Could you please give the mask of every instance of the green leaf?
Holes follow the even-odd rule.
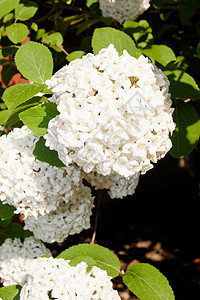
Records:
[[[38,7],[38,5],[34,2],[26,0],[21,0],[19,4],[15,7],[15,19],[22,21],[24,21],[28,20],[34,16],[37,11]]]
[[[3,102],[1,103],[0,104],[0,110],[4,110],[8,108],[7,107],[5,103]],[[2,92],[2,88],[0,88],[0,94]]]
[[[3,17],[3,23],[6,23],[10,21],[11,22],[14,17],[13,13],[10,13],[6,15]]]
[[[7,128],[11,127],[12,126],[17,123],[20,119],[19,118],[19,114],[24,111],[41,103],[48,100],[46,97],[34,97],[21,104],[17,107],[12,110],[8,115],[5,121],[4,127]]]
[[[45,255],[43,255],[42,258],[45,257],[43,258],[48,258],[52,256],[47,254]]]
[[[8,286],[0,288],[0,296],[2,299],[3,300],[19,300],[20,298],[20,296],[21,286],[17,285],[11,285],[9,286]]]
[[[128,20],[123,23],[123,28],[127,29],[128,28],[137,29],[137,33],[138,31],[142,31],[141,34],[144,33],[148,32],[152,32],[152,30],[149,24],[146,20],[141,20],[138,22],[132,20]]]
[[[54,103],[48,102],[50,103],[45,103],[29,109],[20,113],[19,116],[22,121],[23,121],[25,125],[27,125],[30,130],[36,134],[42,137],[45,133],[46,134],[49,121],[57,115],[59,114],[56,104]]]
[[[29,41],[20,47],[15,56],[15,61],[18,69],[22,74],[24,77],[36,83],[44,84],[46,80],[50,78],[52,74],[53,70],[53,61],[51,53],[47,47],[43,45],[36,42]]]
[[[33,152],[33,153],[36,158],[37,159],[43,162],[46,162],[53,166],[60,167],[65,167],[65,166],[62,162],[58,157],[58,153],[54,150],[50,150],[49,148],[45,146],[45,142],[46,142],[44,138],[42,137],[40,137],[39,141],[36,143],[35,148]]]
[[[185,72],[181,70],[166,70],[168,71],[164,71],[165,75],[167,76],[170,81],[170,88],[169,90],[172,96],[172,98],[187,99],[187,98],[191,99],[200,100],[200,91],[198,86],[195,81],[190,75]]]
[[[41,92],[45,94],[53,95],[52,94],[54,93],[50,90],[52,89],[49,89],[47,85],[44,85],[44,87]]]
[[[128,20],[122,24],[125,32],[131,36],[133,36],[135,40],[137,43],[137,47],[145,48],[152,44],[153,43],[153,39],[152,30],[149,24],[146,20],[141,20],[138,22],[132,20]]]
[[[19,2],[19,0],[0,0],[0,19],[5,15],[7,14],[15,8]]]
[[[135,264],[128,268],[126,272],[122,277],[124,282],[133,293],[139,298],[143,300],[171,300],[175,299],[173,292],[165,276],[161,273],[154,267],[148,264],[144,263],[138,263],[140,264]]]
[[[24,230],[22,225],[17,223],[13,222],[8,227],[1,229],[0,234],[0,245],[2,245],[4,241],[8,238],[15,238],[15,237],[24,239],[25,238],[33,235],[33,233],[28,230]]]
[[[38,30],[38,25],[34,22],[32,22],[30,28],[31,29],[35,31],[36,33]]]
[[[3,99],[7,106],[9,110],[11,110],[23,103],[34,96],[44,88],[44,85],[39,84],[35,84],[21,83],[22,84],[17,84],[10,87],[6,89],[3,95]]]
[[[95,13],[101,16],[101,12],[99,8],[99,0],[86,0],[86,4],[88,8],[92,11],[97,12]]]
[[[62,45],[63,41],[63,38],[61,33],[59,32],[54,32],[52,33],[47,33],[42,37],[42,41],[47,44],[55,45],[57,43],[58,45]]]
[[[63,37],[61,33],[59,32],[54,32],[52,33],[48,33],[44,34],[42,38],[42,42],[48,45],[56,51],[59,52],[63,51],[58,47],[58,45],[62,45],[63,41]]]
[[[179,101],[175,101],[175,110],[173,114],[173,118],[175,123],[176,123],[176,127],[171,138],[173,146],[169,152],[172,156],[177,158],[184,157],[190,154],[199,140],[200,132],[200,121],[198,117],[197,113],[193,106],[180,100]]]
[[[0,125],[4,125],[5,122],[7,118],[10,113],[10,111],[6,109],[7,110],[0,111]]]
[[[74,51],[69,54],[66,58],[69,62],[70,62],[76,59],[81,58],[84,54],[85,56],[85,52],[81,50],[77,51]]]
[[[97,5],[98,3],[99,5],[98,0],[86,0],[86,4],[88,8],[89,8],[93,5],[97,3]]]
[[[46,30],[44,28],[40,28],[37,32],[36,36],[36,40],[38,40],[42,38],[45,34]]]
[[[88,271],[92,269],[93,266],[95,266],[96,262],[94,259],[89,256],[85,255],[79,255],[81,256],[76,257],[73,259],[71,259],[70,264],[71,266],[75,266],[83,261],[87,263],[88,267],[87,269]]]
[[[168,66],[166,65],[171,62],[176,60],[176,57],[172,49],[165,45],[153,45],[149,48],[141,49],[142,52],[151,59],[155,60],[156,61],[164,66]]]
[[[11,218],[14,214],[14,210],[15,212],[16,208],[8,204],[3,204],[0,200],[0,216],[1,220],[5,220]]]
[[[0,219],[0,227],[6,227],[11,223],[12,219],[13,218],[9,218],[5,220]]]
[[[10,56],[12,57],[16,52],[19,48],[19,46],[13,45],[9,45],[11,46],[7,46],[0,49],[0,59],[7,58],[5,57]]]
[[[6,28],[6,32],[9,39],[15,44],[16,44],[22,41],[27,37],[28,33],[28,28],[25,24],[19,23],[15,23],[8,26]]]
[[[80,245],[73,246],[64,251],[57,256],[57,258],[63,258],[67,260],[72,260],[72,265],[74,261],[76,258],[78,263],[79,262],[78,257],[81,257],[87,264],[88,258],[88,257],[92,258],[95,262],[95,263],[91,265],[92,260],[90,260],[90,267],[95,266],[107,271],[107,274],[112,277],[118,276],[118,275],[120,271],[120,263],[117,257],[110,250],[99,245],[93,244],[78,244]],[[86,257],[86,259],[83,258]]]
[[[136,52],[137,49],[133,40],[125,33],[119,30],[112,28],[104,27],[106,28],[99,28],[95,29],[92,39],[92,46],[94,54],[98,54],[99,52],[102,48],[106,48],[111,44],[113,44],[120,55],[122,56],[124,48],[130,55],[134,56]]]

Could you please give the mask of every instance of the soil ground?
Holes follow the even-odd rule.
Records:
[[[102,198],[96,240],[97,243],[106,247],[113,251],[120,259],[121,265],[124,270],[131,264],[141,262],[146,262],[151,264],[158,268],[167,278],[172,286],[176,300],[200,299],[200,260],[199,225],[199,162],[194,155],[186,159],[179,160],[175,159],[168,155],[156,164],[154,168],[141,177],[140,181],[135,194],[123,199],[110,199],[105,191]],[[90,229],[79,234],[68,238],[65,243],[50,245],[55,254],[66,248],[81,242],[90,242],[92,234],[92,230]],[[122,300],[137,299],[123,284],[121,278],[116,278],[114,281],[115,288],[119,290]],[[94,224],[94,218],[91,223]]]

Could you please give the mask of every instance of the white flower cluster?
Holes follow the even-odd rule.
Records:
[[[57,209],[61,202],[68,203],[71,201],[75,202],[75,195],[80,185],[81,177],[81,171],[74,166],[60,168],[52,166],[44,162],[38,161],[33,154],[33,151],[36,143],[40,138],[34,134],[25,126],[21,128],[16,128],[6,136],[7,135],[0,136],[0,200],[16,207],[15,213],[23,213],[25,218],[29,215],[32,215],[37,218],[38,216],[46,214]]]
[[[5,287],[6,286],[14,284],[18,284],[23,285],[25,282],[26,275],[32,263],[34,258],[40,257],[46,255],[51,255],[51,253],[42,242],[32,236],[25,238],[23,244],[19,238],[14,238],[13,240],[10,238],[6,239],[4,243],[0,247],[0,275],[1,281]]]
[[[49,213],[44,216],[41,216],[36,219],[32,216],[25,218],[25,225],[24,229],[27,229],[33,232],[35,236],[45,242],[52,243],[56,241],[59,242],[63,242],[68,236],[74,234],[79,233],[84,229],[90,228],[90,217],[92,212],[94,197],[91,196],[91,188],[82,185],[79,191],[76,196],[76,203],[61,203],[57,210]]]
[[[99,0],[100,8],[104,17],[111,17],[116,20],[121,24],[125,21],[130,19],[134,20],[136,19],[147,10],[150,6],[150,0]]]
[[[108,189],[108,193],[112,199],[117,198],[122,198],[127,196],[128,195],[133,195],[138,184],[139,180],[140,173],[136,173],[136,174],[128,178],[126,178],[116,173],[111,174],[106,176],[101,175],[96,172],[91,172],[89,173],[84,173],[84,177],[96,190],[101,189]]]
[[[70,266],[68,261],[61,258],[59,259],[53,259],[53,257],[45,258],[46,257],[39,258],[39,256],[47,255],[51,255],[51,252],[46,248],[42,242],[33,237],[29,237],[22,243],[19,238],[11,239],[7,239],[0,248],[0,273],[1,281],[4,286],[15,284],[23,286],[20,294],[20,300],[51,299],[75,299],[79,300],[84,299],[89,299],[93,300],[97,299],[108,300],[106,299],[116,300],[120,298],[117,292],[113,290],[112,286],[111,277],[108,276],[106,271],[102,270],[95,266],[87,273],[87,265],[84,261],[75,266]]]
[[[154,166],[151,162],[155,163],[167,153],[172,146],[169,135],[175,128],[172,117],[173,108],[171,108],[172,101],[168,92],[170,83],[166,76],[145,57],[141,56],[137,59],[129,55],[125,49],[121,57],[111,43],[106,49],[102,49],[98,55],[88,54],[79,59],[73,61],[61,69],[45,83],[52,89],[54,94],[49,100],[58,104],[57,109],[61,113],[49,122],[47,134],[44,136],[47,146],[57,151],[60,159],[67,165],[74,162],[87,173],[95,171],[105,176],[116,172],[125,177],[129,177],[139,172],[143,174]]]
[[[7,135],[0,136],[0,199],[4,202],[15,206],[17,209],[14,213],[21,213],[25,220],[25,228],[34,232],[35,236],[46,242],[52,242],[56,241],[61,242],[70,234],[80,233],[84,229],[90,228],[90,217],[92,213],[93,202],[94,198],[91,195],[91,189],[82,185],[81,170],[74,165],[60,168],[51,166],[47,163],[38,161],[33,154],[34,147],[39,138],[34,134],[25,126],[20,129],[16,128]]]
[[[91,271],[87,272],[87,265],[84,261],[74,267],[69,265],[69,261],[63,259],[43,258],[37,258],[34,262],[29,271],[29,275],[27,279],[27,283],[23,286],[20,295],[20,300],[28,300],[43,299],[41,300],[56,299],[60,300],[67,299],[75,299],[79,300],[83,299],[100,300],[119,300],[120,298],[117,292],[112,287],[111,277],[108,276],[106,271],[100,269],[94,266]]]

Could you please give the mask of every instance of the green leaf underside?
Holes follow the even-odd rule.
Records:
[[[3,204],[0,200],[0,216],[1,220],[5,220],[11,218],[14,214],[14,210],[15,212],[16,208],[8,204]]]
[[[22,41],[27,37],[28,33],[28,27],[24,24],[20,23],[16,23],[6,27],[6,32],[9,39],[15,44],[16,44]]]
[[[40,103],[49,100],[45,97],[34,97],[21,104],[15,108],[7,115],[7,119],[5,121],[4,127],[7,128],[11,127],[19,121],[19,114],[24,111],[32,107],[36,106]]]
[[[47,47],[43,45],[36,42],[33,42],[29,41],[20,47],[15,56],[15,61],[18,69],[22,74],[24,77],[34,82],[35,83],[44,84],[46,80],[50,78],[52,74],[53,70],[53,61],[51,53]]]
[[[175,61],[176,59],[176,57],[172,49],[165,45],[152,45],[150,48],[142,49],[143,54],[144,54],[150,58],[156,61],[164,66],[165,66],[172,61]]]
[[[113,44],[120,55],[122,55],[124,49],[132,56],[134,56],[137,50],[137,49],[133,40],[125,33],[116,29],[112,28],[106,28],[108,27],[104,28],[99,28],[95,29],[92,39],[92,43],[93,53],[97,55],[102,48],[106,48],[111,44]]]
[[[165,276],[161,273],[154,267],[148,264],[144,263],[139,263],[132,266],[128,268],[126,272],[122,277],[124,282],[133,293],[139,298],[143,300],[173,300],[174,298],[173,292]]]
[[[45,103],[31,108],[24,111],[19,114],[19,118],[23,121],[25,125],[27,125],[29,129],[39,136],[44,136],[42,135],[46,134],[49,121],[57,115],[59,114],[56,104],[54,103],[48,102],[50,103]]]
[[[63,258],[67,260],[73,261],[75,258],[79,262],[80,262],[78,258],[79,256],[80,258],[87,262],[88,256],[92,258],[95,262],[96,263],[89,267],[91,267],[94,265],[104,270],[106,270],[108,275],[112,277],[118,276],[120,269],[120,264],[118,259],[110,250],[99,245],[93,244],[80,244],[76,246],[73,246],[59,254],[57,258]],[[86,257],[86,260],[84,260],[84,257]],[[90,259],[90,265],[92,261]]]
[[[172,96],[172,98],[185,99],[189,98],[190,99],[200,100],[200,91],[198,86],[195,81],[190,75],[185,72],[181,70],[166,70],[168,71],[164,71],[164,73],[168,78],[170,82],[170,88],[169,90]]]
[[[17,285],[11,285],[9,286],[8,286],[0,288],[0,296],[2,299],[3,300],[19,300],[20,298],[20,296],[21,286]]]
[[[173,146],[169,152],[173,157],[177,158],[184,157],[190,154],[199,140],[200,132],[200,121],[198,117],[197,113],[193,106],[180,100],[179,101],[175,101],[175,110],[173,114],[173,118],[176,125],[175,131],[173,133],[171,138]]]
[[[15,8],[19,2],[19,0],[0,0],[0,19],[5,15],[7,14]]]
[[[16,107],[25,102],[34,96],[43,89],[44,85],[35,84],[21,83],[12,86],[6,89],[3,95],[3,99],[7,106],[9,110],[13,110]]]
[[[39,160],[43,162],[49,163],[50,165],[58,167],[65,167],[65,166],[60,159],[59,160],[58,154],[55,150],[51,150],[47,147],[45,145],[45,139],[42,137],[41,136],[39,140],[36,144],[35,148],[33,152],[34,156]]]

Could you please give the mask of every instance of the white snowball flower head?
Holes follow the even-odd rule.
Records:
[[[82,300],[86,299],[97,300],[116,300],[120,299],[118,293],[112,287],[111,277],[108,276],[106,271],[100,269],[94,266],[91,271],[87,272],[87,263],[82,262],[73,267],[69,265],[69,261],[62,259],[55,259],[51,258],[39,258],[34,260],[35,264],[29,272],[29,278],[27,282],[23,287],[20,294],[20,300],[31,300],[40,299],[44,300],[49,299],[55,299],[62,300],[67,299]]]
[[[15,213],[23,213],[25,218],[29,215],[33,215],[35,217],[48,213],[54,210],[59,206],[60,202],[65,202],[74,201],[75,195],[75,191],[79,188],[81,177],[81,172],[76,166],[65,167],[59,168],[37,160],[33,154],[36,142],[40,139],[25,126],[21,128],[16,128],[6,136],[7,135],[0,136],[0,200],[16,207]]]
[[[160,159],[168,152],[172,145],[169,135],[175,128],[172,117],[173,110],[169,92],[169,81],[165,75],[145,57],[141,56],[137,59],[129,55],[125,49],[121,57],[111,43],[106,49],[102,49],[98,55],[89,54],[73,61],[61,69],[46,82],[48,86],[54,93],[50,100],[58,104],[57,109],[61,113],[49,122],[47,133],[44,137],[46,141],[46,146],[57,151],[60,159],[67,165],[74,162],[86,172],[96,171],[104,176],[115,172],[125,177],[129,177],[139,172],[144,173],[153,167],[152,162],[156,163]]]
[[[121,24],[125,21],[130,19],[133,20],[137,19],[140,15],[144,13],[150,6],[150,0],[99,0],[99,2],[100,8],[104,17],[111,17],[116,20]]]
[[[109,194],[112,199],[117,198],[122,198],[127,196],[128,195],[133,195],[137,186],[139,182],[139,179],[140,173],[136,173],[136,174],[128,178],[126,178],[116,173],[105,176],[104,176],[93,171],[94,172],[87,173],[83,173],[84,178],[97,190],[100,189],[107,189]]]
[[[82,185],[79,191],[76,196],[76,201],[73,203],[61,203],[57,210],[49,213],[36,219],[32,216],[28,217],[25,221],[25,225],[24,229],[27,229],[33,232],[35,236],[45,242],[49,243],[58,242],[62,242],[70,235],[80,233],[84,229],[90,228],[90,217],[92,214],[92,212],[94,197],[92,197],[90,188]]]
[[[51,255],[51,253],[42,242],[33,236],[32,236],[25,238],[24,243],[18,238],[11,239],[11,238],[6,239],[4,243],[0,247],[0,275],[1,281],[4,286],[15,284],[23,285],[25,282],[27,273],[32,263],[34,258],[40,257],[46,255]]]

